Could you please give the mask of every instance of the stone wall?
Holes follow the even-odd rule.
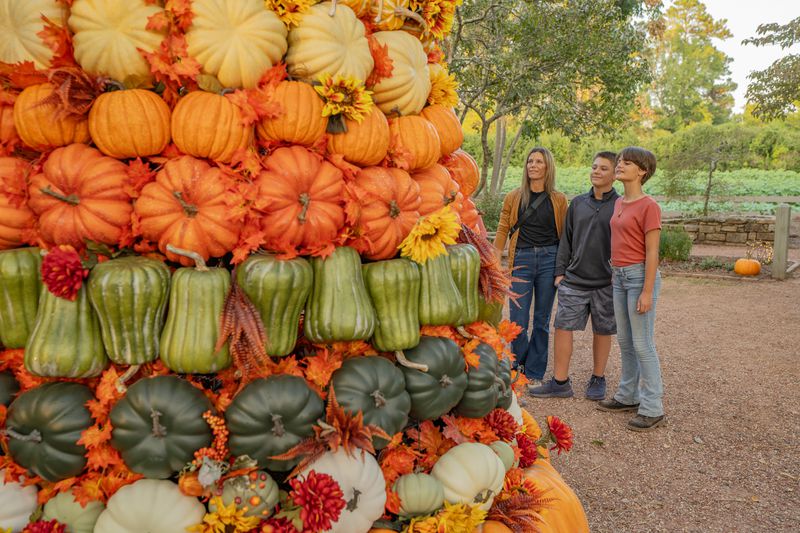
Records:
[[[664,229],[683,227],[695,243],[741,246],[748,242],[759,241],[773,242],[775,230],[775,216],[710,216],[708,217],[676,218],[665,218],[662,223]]]

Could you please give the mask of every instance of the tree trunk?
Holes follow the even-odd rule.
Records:
[[[523,130],[522,123],[520,125],[508,149],[504,158],[498,187],[498,191],[502,191],[507,171],[514,154],[517,145]],[[527,113],[525,117],[522,122],[523,122],[527,119]]]
[[[711,192],[712,188],[712,181],[713,175],[717,167],[718,160],[712,159],[709,169],[706,187],[704,195],[704,199],[703,216],[708,216],[708,206]]]
[[[492,168],[492,174],[489,192],[493,195],[499,191],[499,186],[500,176],[503,164],[503,157],[505,150],[507,127],[507,117],[502,117],[497,120],[496,126],[495,141]]]
[[[472,196],[476,198],[480,195],[487,183],[488,170],[491,157],[491,150],[488,139],[488,131],[491,123],[483,118],[485,117],[481,117],[481,143],[483,154],[480,179],[478,186]]]

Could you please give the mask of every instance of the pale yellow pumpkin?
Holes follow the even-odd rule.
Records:
[[[340,6],[346,6],[352,9],[357,17],[361,17],[369,13],[371,2],[371,0],[333,0],[331,11],[335,11]]]
[[[149,79],[151,75],[148,63],[137,49],[151,52],[158,48],[164,37],[164,32],[145,29],[150,18],[164,9],[143,0],[75,0],[71,8],[69,27],[74,33],[73,39],[75,60],[90,74],[108,76],[115,80],[122,81],[131,76]]]
[[[392,77],[381,79],[373,88],[373,99],[380,109],[386,114],[398,113],[402,115],[418,114],[423,108],[430,92],[431,86],[427,57],[419,40],[402,31],[384,31],[374,33],[373,37],[382,45],[388,46],[388,54],[393,63]]]
[[[262,0],[195,0],[191,3],[194,14],[192,25],[187,33],[188,53],[201,63],[204,72],[216,76],[223,86],[235,88],[254,88],[263,74],[282,58],[287,49],[287,30],[277,15],[266,8]]]
[[[0,57],[0,61],[8,63],[15,63],[25,61],[33,61],[37,68],[48,68],[53,55],[52,51],[37,34],[44,28],[44,23],[41,17],[45,16],[54,23],[61,25],[65,24],[66,12],[65,7],[55,0],[0,0]]]
[[[421,22],[421,17],[409,9],[410,0],[372,0],[370,7],[370,17],[378,29],[383,31],[394,30],[400,30],[406,22],[407,17]]]
[[[372,71],[374,64],[365,33],[364,25],[346,5],[337,5],[334,16],[330,15],[332,5],[329,1],[311,7],[297,26],[289,32],[289,49],[285,59],[291,76],[308,81],[316,81],[324,73],[349,77],[364,81]]]

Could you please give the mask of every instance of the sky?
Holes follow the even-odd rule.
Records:
[[[800,44],[786,50],[776,46],[763,46],[745,45],[741,44],[744,39],[757,36],[756,29],[760,24],[769,23],[785,24],[800,16],[800,0],[702,0],[708,11],[716,20],[727,19],[727,26],[733,35],[730,39],[716,42],[716,47],[734,59],[730,67],[733,81],[739,85],[734,93],[735,101],[735,112],[742,112],[746,102],[745,97],[746,90],[749,83],[748,76],[750,72],[765,69],[776,60],[789,53],[800,53]],[[664,2],[668,5],[672,2]]]

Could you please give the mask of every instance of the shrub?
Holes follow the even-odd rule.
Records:
[[[660,242],[660,259],[665,259],[673,261],[686,261],[689,257],[692,246],[692,240],[688,233],[682,228],[669,228],[661,231]]]
[[[698,265],[701,270],[707,270],[720,269],[729,271],[733,271],[734,267],[734,263],[722,261],[716,258],[712,257],[704,257]]]
[[[475,203],[482,216],[487,231],[492,232],[496,231],[501,213],[504,194],[492,194],[484,191],[478,198],[474,198]]]

